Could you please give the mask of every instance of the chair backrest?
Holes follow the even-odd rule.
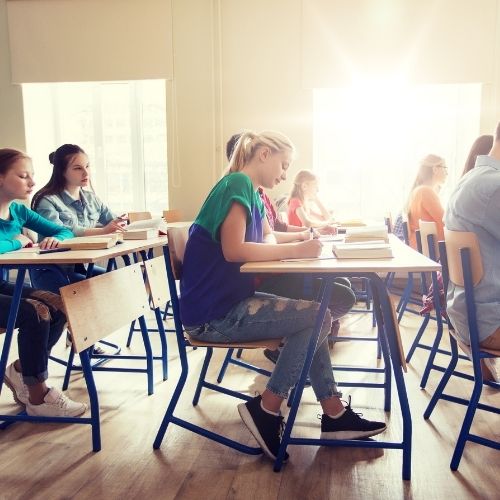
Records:
[[[180,222],[182,221],[183,217],[182,211],[177,209],[173,209],[169,210],[164,210],[163,213],[163,217],[167,223]]]
[[[73,349],[78,353],[94,344],[98,341],[125,326],[129,327],[131,322],[143,315],[149,310],[148,297],[145,287],[140,264],[135,264],[89,279],[62,287],[60,291],[65,307],[70,330],[72,335]]]
[[[147,220],[152,219],[152,215],[150,211],[147,211],[143,212],[128,212],[128,216],[129,220],[130,223],[138,221]]]
[[[189,235],[190,224],[168,227],[167,233],[168,237],[168,244],[171,264],[173,273],[175,280],[180,280],[182,275],[182,265],[186,246]]]
[[[419,222],[420,238],[421,236],[422,253],[427,257],[431,258],[428,242],[428,236],[433,234],[434,244],[434,260],[439,260],[438,235],[437,226],[435,222],[431,221],[424,221],[420,219]]]
[[[146,274],[147,282],[150,293],[151,302],[154,308],[163,307],[170,298],[165,260],[164,256],[160,256],[153,259],[148,260],[143,263]]]
[[[452,231],[445,228],[444,232],[448,266],[449,280],[456,285],[464,287],[464,279],[460,249],[467,248],[470,250],[470,255],[472,275],[473,286],[477,285],[482,278],[484,273],[483,268],[478,239],[475,233],[471,232]]]

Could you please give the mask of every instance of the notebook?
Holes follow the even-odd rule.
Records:
[[[133,230],[142,230],[147,229],[145,230],[155,229],[157,237],[159,232],[159,234],[167,234],[167,225],[164,219],[160,217],[157,218],[147,219],[133,222],[126,226],[126,232]],[[130,237],[125,239],[131,239]]]
[[[134,229],[130,230],[128,229],[123,235],[124,240],[140,240],[153,238],[157,237],[159,233],[158,229]]]

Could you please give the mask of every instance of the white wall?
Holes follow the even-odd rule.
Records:
[[[155,3],[171,6],[154,29],[142,31],[144,46],[160,45],[171,54],[171,79],[168,83],[169,198],[171,207],[182,209],[187,217],[193,217],[224,166],[224,143],[230,135],[243,128],[280,130],[291,137],[298,149],[298,156],[290,175],[297,169],[312,166],[312,87],[322,80],[327,84],[346,83],[345,73],[332,73],[331,67],[342,68],[339,57],[366,62],[375,61],[369,49],[377,48],[378,66],[386,67],[420,33],[423,40],[417,52],[416,69],[408,73],[418,81],[442,82],[451,77],[458,80],[481,78],[484,90],[480,133],[491,133],[500,116],[500,0],[361,0],[355,3],[344,0],[188,0],[147,0]],[[111,10],[102,7],[120,4],[116,0],[8,0],[12,5],[32,2],[66,8],[69,3],[79,7],[72,16],[79,19],[79,9],[94,9],[74,47],[84,47],[94,28],[93,17],[101,17],[96,28],[103,51],[121,52],[112,39],[121,28]],[[9,136],[0,121],[0,141],[17,141],[23,126],[19,122],[22,104],[8,84],[8,66],[3,56],[0,71],[0,90],[7,88],[14,100],[0,95],[1,114],[13,122],[13,131]],[[342,47],[341,56],[325,43],[331,31],[328,23],[332,15],[336,26],[337,48]],[[375,14],[388,16],[384,30],[374,25],[368,6],[382,6]],[[7,53],[5,35],[0,32],[0,55]],[[146,19],[151,15],[143,2],[131,2],[143,6],[142,16]],[[425,8],[432,12],[431,28],[423,24],[427,19]],[[393,13],[385,10],[402,4],[408,6]],[[109,37],[102,36],[102,27],[109,24]],[[61,68],[69,67],[69,61],[59,60]],[[93,74],[92,61],[88,61],[88,75]],[[165,33],[158,33],[158,26],[164,26]],[[397,12],[405,15],[402,25]],[[148,60],[149,65],[165,62]],[[143,68],[143,61],[137,61],[138,69]],[[0,5],[5,11],[5,0],[0,0]],[[57,45],[52,42],[51,51],[57,50]],[[143,58],[154,57],[144,51]],[[464,37],[457,41],[457,32]],[[416,13],[408,16],[408,9]]]

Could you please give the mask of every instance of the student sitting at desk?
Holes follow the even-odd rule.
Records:
[[[77,236],[103,235],[123,230],[126,222],[123,217],[116,218],[106,205],[97,197],[93,190],[85,189],[91,187],[89,158],[78,145],[65,144],[49,155],[49,160],[53,166],[53,170],[50,181],[33,196],[32,209],[47,219],[59,225],[68,227]],[[31,273],[31,278],[35,287],[59,293],[59,288],[68,284],[83,280],[86,276],[86,267],[82,264],[59,266],[60,272],[50,269],[37,270]],[[94,266],[93,275],[101,274],[106,271],[102,268]]]
[[[298,380],[304,362],[319,306],[316,302],[291,299],[255,292],[253,277],[239,272],[242,262],[314,257],[320,256],[322,243],[316,239],[279,244],[279,232],[272,235],[258,191],[259,186],[270,189],[286,178],[286,172],[292,159],[294,148],[287,137],[273,132],[254,133],[245,131],[238,142],[229,165],[229,174],[223,177],[210,192],[192,226],[185,251],[180,299],[181,320],[189,335],[197,340],[211,342],[249,341],[284,337],[285,344],[264,392],[250,401],[237,406],[242,419],[268,456],[275,459],[280,443],[280,431],[283,418],[280,414],[281,404]],[[321,426],[322,436],[326,438],[360,438],[378,434],[387,427],[381,422],[371,422],[363,419],[348,406],[344,408],[333,376],[328,348],[325,340],[331,328],[331,314],[327,311],[309,375],[313,389],[323,409]]]
[[[408,217],[409,243],[412,248],[417,249],[416,236],[416,230],[419,229],[419,220],[427,221],[436,223],[438,235],[438,240],[444,240],[444,226],[443,219],[444,211],[438,194],[447,177],[447,169],[444,159],[434,154],[429,154],[421,161],[418,172],[410,193],[406,206],[406,210]]]
[[[288,210],[287,212],[289,223],[294,224],[317,228],[324,234],[336,234],[336,228],[329,224],[331,216],[318,196],[319,187],[316,175],[311,170],[302,170],[297,173],[293,183],[293,188],[288,201]]]
[[[27,414],[34,416],[78,416],[84,413],[87,408],[86,404],[72,401],[56,388],[50,388],[46,385],[49,353],[63,332],[66,322],[66,318],[60,297],[49,292],[33,289],[26,286],[23,290],[17,317],[19,358],[5,369],[4,382],[12,390],[15,401],[26,407]],[[34,186],[32,161],[25,153],[12,149],[0,149],[0,254],[17,250],[32,244],[31,240],[22,234],[23,228],[28,228],[44,236],[39,245],[43,249],[58,247],[58,241],[73,237],[73,233],[69,230],[52,223],[14,200],[28,200]],[[13,285],[5,281],[0,281],[0,326],[6,329],[14,289]]]

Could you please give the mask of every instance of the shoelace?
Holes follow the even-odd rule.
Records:
[[[348,401],[342,400],[340,400],[344,403],[345,403],[344,409],[347,411],[349,411],[355,414],[359,417],[361,418],[363,415],[363,413],[359,412],[355,412],[352,410],[351,403],[351,397],[349,394]],[[317,414],[317,418],[320,420],[321,420],[323,415],[321,414]]]

